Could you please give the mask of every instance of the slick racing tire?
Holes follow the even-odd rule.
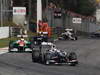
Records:
[[[75,52],[70,52],[68,56],[68,59],[71,60],[76,60],[77,58],[77,56]]]
[[[76,38],[75,36],[75,40],[78,40],[77,36]]]
[[[68,62],[70,66],[76,66],[78,64],[77,57],[76,53],[74,52],[70,52],[72,53],[69,53],[68,57],[69,61],[70,62]],[[75,60],[74,62],[72,61]]]
[[[45,62],[44,60],[45,65],[50,65],[50,60],[49,62],[50,58],[50,54],[46,54],[45,57]]]
[[[38,62],[39,60],[39,58],[40,54],[38,50],[32,50],[32,61],[34,62]]]
[[[12,41],[9,42],[9,47],[8,51],[11,52],[12,47],[13,48],[11,44],[14,42]]]
[[[72,41],[73,39],[74,41],[79,39],[77,37],[73,37]]]
[[[10,52],[12,52],[10,47],[8,50]]]

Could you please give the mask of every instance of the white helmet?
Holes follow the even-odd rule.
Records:
[[[21,40],[22,41],[24,41],[23,37]]]

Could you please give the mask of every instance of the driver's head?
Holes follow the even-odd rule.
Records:
[[[55,48],[55,45],[53,45],[53,48]]]
[[[42,33],[40,36],[44,36]]]
[[[21,41],[24,41],[23,37],[22,39],[21,37]]]

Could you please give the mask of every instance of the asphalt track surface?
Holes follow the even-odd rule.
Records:
[[[7,53],[0,55],[0,75],[100,75],[100,39],[90,39],[82,38],[76,41],[57,41],[56,44],[58,48],[66,50],[67,52],[71,51],[75,51],[77,53],[78,57],[79,63],[78,65],[73,67],[74,66],[62,65],[52,65],[48,66],[38,63],[33,63],[31,59],[31,53]]]

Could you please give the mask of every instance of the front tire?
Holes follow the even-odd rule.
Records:
[[[44,57],[44,64],[46,65],[50,65],[50,60],[49,62],[50,58],[50,55],[49,54],[45,54]]]
[[[75,52],[71,52],[70,54],[69,52],[68,59],[69,61],[68,62],[70,66],[76,66],[78,64],[77,57],[76,53]],[[76,61],[73,61],[74,60]]]
[[[10,41],[9,44],[9,52],[11,52],[12,47],[11,43],[12,45],[13,41]]]
[[[32,61],[34,62],[38,62],[39,60],[39,58],[40,54],[38,50],[32,50]]]

